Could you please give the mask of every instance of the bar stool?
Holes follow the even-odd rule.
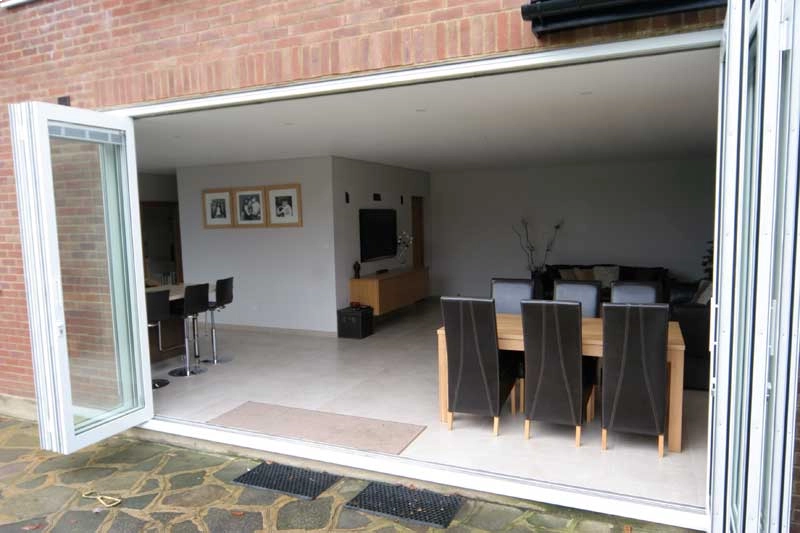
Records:
[[[216,281],[214,301],[209,303],[209,309],[211,317],[211,335],[212,357],[201,362],[213,365],[225,363],[232,361],[232,358],[222,358],[218,357],[217,352],[216,332],[215,323],[215,314],[233,301],[233,277],[222,279]]]
[[[185,351],[184,366],[170,371],[169,375],[176,377],[187,377],[203,373],[208,370],[200,366],[200,361],[197,320],[199,314],[206,312],[209,306],[208,294],[209,288],[207,284],[190,285],[185,287],[183,300],[172,302],[172,314],[184,319],[184,337]],[[191,366],[189,335],[186,322],[190,318],[192,322],[192,336],[195,364]]]
[[[171,318],[170,309],[169,290],[163,290],[159,291],[146,292],[146,302],[147,324],[148,328],[157,328],[158,344],[159,350],[162,350],[161,321]],[[170,382],[166,379],[152,379],[152,389],[158,389],[167,386]]]

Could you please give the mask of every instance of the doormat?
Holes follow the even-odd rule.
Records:
[[[273,463],[261,463],[256,467],[234,479],[232,482],[250,487],[268,490],[291,495],[307,499],[314,499],[340,480],[340,476]]]
[[[292,438],[350,448],[365,451],[399,455],[427,426],[422,426],[325,412],[293,408],[257,402],[245,402],[237,407],[209,421],[210,424],[276,436]]]
[[[347,508],[364,511],[390,518],[403,520],[411,523],[442,528],[447,528],[463,504],[464,498],[457,495],[445,495],[422,489],[413,489],[399,485],[393,485],[384,483],[372,482],[361,492],[346,504]]]

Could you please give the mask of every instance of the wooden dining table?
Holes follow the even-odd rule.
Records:
[[[678,322],[670,321],[668,327],[667,352],[668,378],[667,420],[667,439],[668,449],[672,452],[682,452],[682,442],[684,359],[685,344]],[[497,314],[497,332],[498,346],[499,350],[524,351],[521,315],[507,314]],[[448,412],[448,369],[446,335],[444,327],[437,329],[438,339],[439,405],[441,422],[446,423]],[[601,318],[582,318],[582,352],[584,357],[602,357],[603,347],[603,324]]]
[[[186,284],[172,284],[170,285],[163,285],[145,288],[146,292],[156,292],[166,290],[170,290],[169,300],[172,301],[184,299],[184,291]],[[209,298],[212,302],[215,294],[215,290],[216,286],[215,283],[209,283]]]

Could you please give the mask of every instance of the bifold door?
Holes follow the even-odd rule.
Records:
[[[107,114],[37,102],[9,105],[13,149],[41,445],[45,449],[67,454],[148,420],[153,416],[144,297],[144,287],[133,127],[132,119]]]
[[[797,343],[799,302],[797,249],[798,149],[798,75],[793,0],[729,1],[721,63],[718,184],[712,341],[713,353],[710,496],[713,532],[788,531],[791,500],[797,365]]]

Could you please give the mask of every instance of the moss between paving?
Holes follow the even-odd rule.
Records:
[[[231,480],[258,463],[254,460],[219,454],[203,453],[168,445],[150,443],[125,437],[116,437],[65,458],[36,449],[36,427],[32,423],[3,419],[0,426],[0,531],[29,531],[126,533],[142,531],[155,533],[297,531],[427,532],[430,528],[391,520],[343,508],[344,504],[367,485],[363,480],[343,479],[316,500],[309,501],[233,484]],[[528,502],[503,499],[504,504],[467,500],[448,531],[470,533],[486,531],[523,532],[527,531],[622,532],[627,525],[635,532],[678,532],[683,530]],[[119,506],[107,510],[95,500],[81,496],[90,489],[123,499]]]

